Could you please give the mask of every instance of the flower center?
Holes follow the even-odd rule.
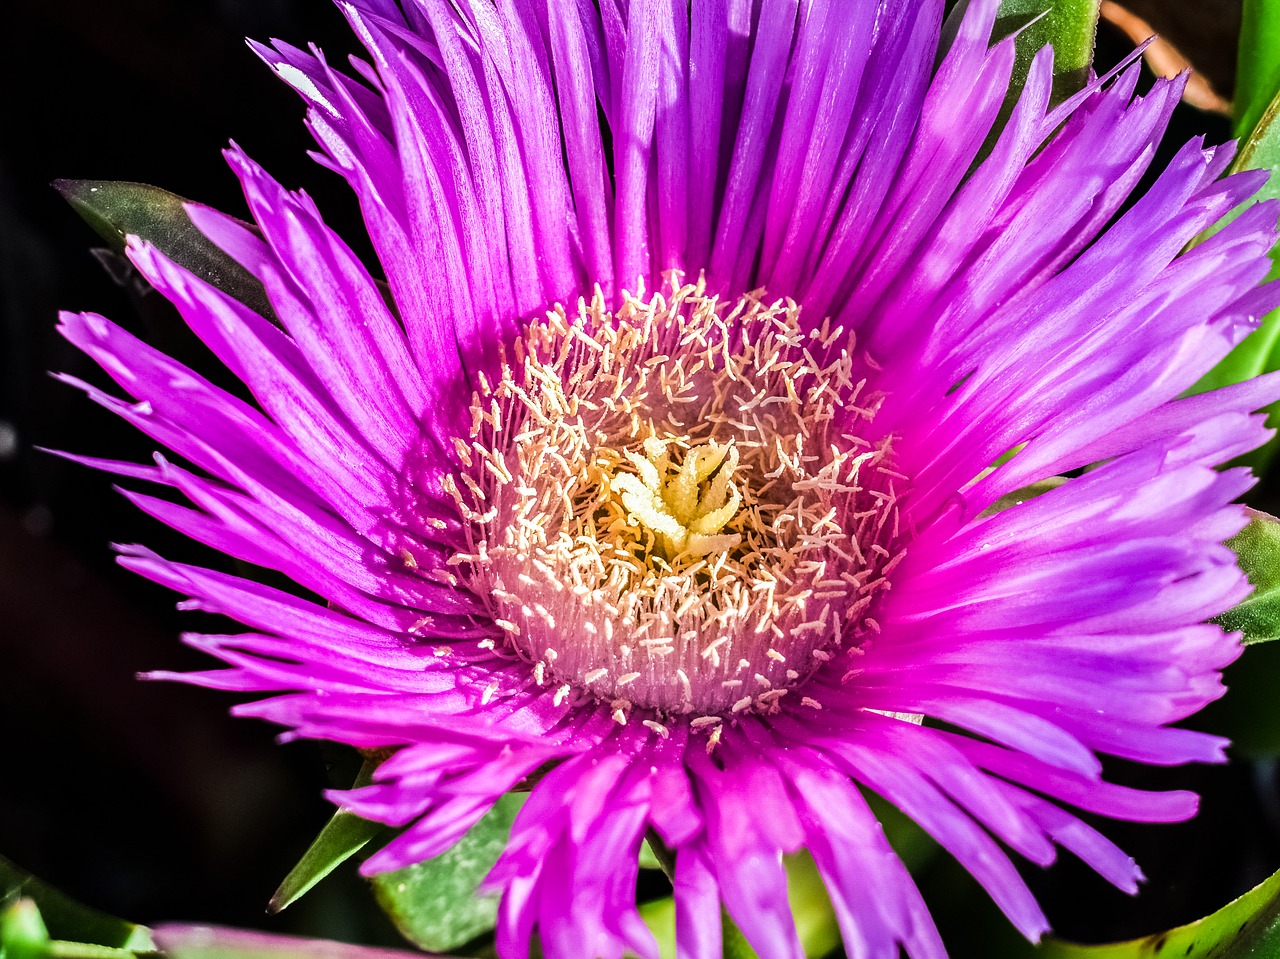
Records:
[[[897,494],[887,438],[868,439],[881,396],[867,394],[851,337],[838,328],[801,329],[796,305],[783,301],[768,307],[752,295],[726,305],[692,285],[609,312],[598,297],[571,319],[561,307],[527,328],[494,384],[484,382],[473,403],[472,436],[454,441],[465,469],[445,482],[469,530],[470,549],[453,560],[540,684],[554,687],[557,700],[591,698],[607,702],[619,723],[638,717],[662,731],[666,716],[687,715],[703,730],[744,709],[769,713],[814,669],[838,655],[854,655],[877,626],[870,613],[897,560]]]
[[[739,534],[721,532],[738,511],[743,498],[731,479],[739,461],[738,451],[732,444],[720,445],[713,440],[689,450],[679,463],[673,463],[669,447],[672,441],[650,436],[643,441],[644,457],[624,449],[623,454],[637,470],[639,477],[620,472],[607,477],[606,484],[620,495],[621,504],[643,527],[654,534],[661,555],[669,564],[724,551],[742,542]]]

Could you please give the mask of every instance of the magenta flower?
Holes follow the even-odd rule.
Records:
[[[135,240],[130,257],[257,400],[245,404],[96,315],[64,315],[62,330],[132,396],[129,403],[77,384],[191,465],[92,464],[179,490],[192,506],[131,491],[141,509],[214,549],[290,576],[313,600],[125,547],[122,564],[250,627],[249,634],[186,637],[231,668],[174,678],[269,697],[236,709],[307,736],[393,752],[371,786],[332,797],[361,816],[406,828],[365,866],[384,871],[440,854],[517,783],[536,781],[489,884],[503,894],[497,940],[503,957],[525,956],[534,932],[551,958],[657,954],[634,903],[638,845],[649,828],[674,852],[678,947],[691,959],[718,956],[721,902],[762,956],[800,956],[779,855],[807,848],[826,881],[851,957],[941,957],[945,951],[910,876],[889,848],[858,786],[894,802],[950,850],[1029,938],[1047,925],[1003,847],[1046,865],[1061,845],[1126,891],[1141,878],[1134,862],[1060,804],[1120,819],[1175,821],[1195,812],[1190,793],[1141,793],[1102,781],[1097,753],[1157,764],[1221,760],[1222,740],[1169,726],[1221,694],[1219,671],[1239,653],[1238,639],[1204,623],[1250,590],[1222,540],[1240,529],[1248,471],[1213,468],[1265,438],[1255,409],[1280,396],[1274,377],[1180,399],[1280,298],[1261,282],[1275,235],[1275,206],[1260,203],[1187,254],[1186,244],[1259,188],[1261,173],[1220,179],[1233,151],[1190,143],[1130,210],[1116,214],[1147,167],[1182,85],[1165,81],[1138,99],[1133,65],[1050,109],[1051,50],[1042,51],[994,148],[979,162],[1014,67],[1012,39],[988,47],[997,2],[974,0],[954,30],[942,29],[942,1],[859,3],[722,0],[591,4],[358,0],[341,6],[371,56],[349,76],[285,43],[258,52],[304,96],[325,161],[356,190],[387,285],[381,287],[303,195],[287,192],[236,148],[229,152],[258,231],[208,209],[191,208],[196,225],[263,282],[279,327]],[[998,513],[991,506],[1030,483],[1075,472],[1060,488]]]

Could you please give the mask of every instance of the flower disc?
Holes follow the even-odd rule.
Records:
[[[597,298],[571,319],[562,308],[527,328],[499,382],[474,397],[472,436],[455,444],[468,469],[448,485],[473,535],[471,552],[461,557],[473,592],[487,599],[512,648],[532,664],[538,683],[559,686],[561,698],[587,694],[610,702],[619,723],[635,708],[709,717],[751,709],[770,713],[797,682],[843,647],[855,653],[875,621],[870,614],[897,556],[897,495],[888,444],[865,438],[881,398],[867,391],[851,337],[837,327],[802,332],[794,303],[764,304],[750,295],[727,305],[692,285],[646,302],[633,299],[611,314]]]

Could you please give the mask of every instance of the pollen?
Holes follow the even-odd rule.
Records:
[[[875,414],[883,398],[868,391],[854,338],[829,322],[804,328],[797,305],[784,299],[769,304],[758,294],[723,302],[698,285],[672,281],[664,294],[629,297],[614,311],[600,299],[580,300],[573,316],[561,306],[529,325],[473,398],[471,435],[455,440],[461,471],[443,484],[456,507],[468,542],[454,567],[503,631],[499,643],[530,664],[536,682],[554,690],[556,702],[597,700],[622,724],[633,710],[661,736],[671,716],[689,716],[704,731],[745,712],[775,713],[789,690],[833,658],[854,652],[876,637],[875,607],[903,553],[897,537],[902,474],[893,469],[892,438],[875,431]]]

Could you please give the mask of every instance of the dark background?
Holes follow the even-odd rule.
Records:
[[[358,881],[345,869],[279,918],[264,915],[265,901],[332,810],[319,792],[351,781],[351,758],[315,744],[275,745],[273,728],[228,717],[228,695],[133,678],[140,669],[202,669],[210,664],[178,644],[178,632],[209,627],[208,620],[174,611],[176,596],[115,567],[109,542],[144,542],[166,555],[218,566],[220,561],[133,510],[111,488],[111,479],[34,450],[41,446],[121,459],[149,460],[152,443],[46,374],[52,369],[103,383],[94,366],[53,332],[57,309],[95,310],[136,328],[137,305],[88,252],[101,242],[48,185],[56,177],[140,180],[242,215],[243,203],[219,152],[233,138],[288,186],[308,189],[338,231],[363,253],[358,213],[341,180],[310,162],[300,103],[243,44],[244,36],[317,42],[334,63],[356,49],[337,10],[320,0],[10,0],[4,11],[8,43],[0,64],[0,744],[0,853],[89,903],[138,921],[198,920],[376,941],[388,939]],[[1072,861],[1029,877],[1062,935],[1095,941],[1149,932],[1208,913],[1280,866],[1275,827],[1280,814],[1271,764],[1240,762],[1221,768],[1149,772],[1116,768],[1130,782],[1196,788],[1206,797],[1199,820],[1175,827],[1106,826],[1107,833],[1136,855],[1152,882],[1136,901],[1115,893]],[[1229,97],[1234,5],[1167,2],[1165,28]],[[987,913],[945,862],[922,880],[955,954],[993,955],[977,941]],[[1206,133],[1214,143],[1230,136],[1226,119],[1183,107],[1168,140],[1168,153],[1191,135]],[[1098,62],[1107,67],[1128,50],[1129,40],[1103,29]]]
[[[209,627],[209,618],[177,614],[174,595],[114,566],[109,542],[145,542],[167,555],[218,566],[221,562],[134,511],[112,488],[111,479],[32,449],[39,446],[148,462],[153,444],[46,374],[58,370],[106,384],[95,367],[54,332],[57,310],[94,310],[143,332],[135,305],[89,252],[103,243],[48,184],[58,176],[148,182],[240,214],[245,205],[220,152],[232,138],[289,185],[310,190],[344,235],[359,237],[359,215],[342,182],[310,161],[300,102],[250,51],[243,37],[316,41],[338,62],[356,47],[334,5],[316,0],[11,0],[3,5],[8,41],[0,65],[0,513],[0,853],[91,904],[139,921],[190,919],[361,937],[368,935],[358,879],[353,896],[316,894],[274,920],[264,916],[265,902],[332,810],[320,790],[353,779],[349,759],[310,743],[276,746],[273,727],[228,717],[229,697],[176,684],[137,682],[140,670],[203,668],[210,664],[178,643],[180,631]]]

